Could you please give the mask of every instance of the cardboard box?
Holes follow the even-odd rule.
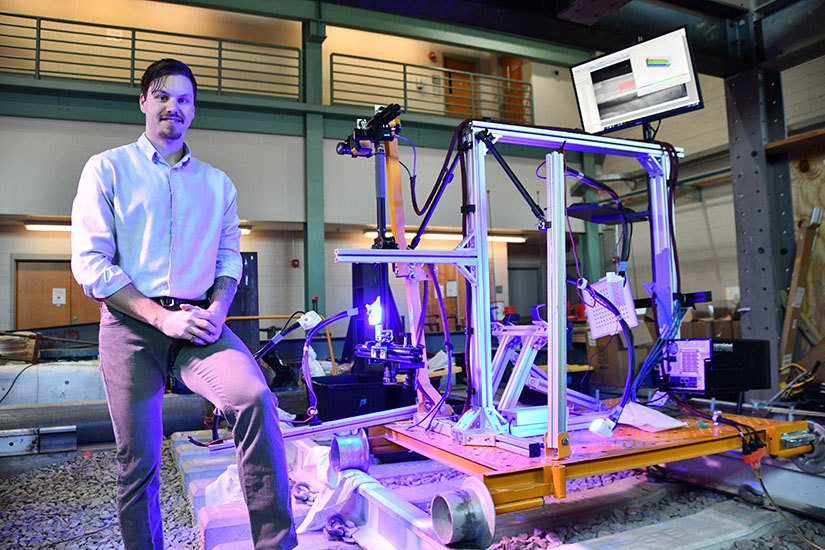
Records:
[[[714,333],[713,322],[712,320],[695,320],[690,323],[691,327],[691,337],[696,339],[703,338],[712,338]]]
[[[609,336],[594,340],[588,337],[587,351],[593,371],[591,380],[593,384],[601,386],[616,387],[624,386],[627,373],[627,351],[621,343],[621,337],[617,335],[611,340]]]
[[[733,321],[729,318],[714,319],[713,324],[713,338],[733,338]]]

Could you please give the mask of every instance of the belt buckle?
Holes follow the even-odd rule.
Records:
[[[176,301],[174,298],[168,297],[161,297],[158,299],[158,303],[163,307],[172,307],[176,305]]]

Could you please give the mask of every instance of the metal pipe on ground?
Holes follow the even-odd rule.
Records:
[[[63,426],[76,426],[77,444],[82,445],[113,442],[114,436],[111,421],[106,401],[97,401],[0,406],[0,430],[23,429]],[[163,421],[164,435],[168,436],[175,432],[204,429],[203,421],[213,410],[215,406],[196,394],[181,395],[175,394],[165,394],[163,402]]]

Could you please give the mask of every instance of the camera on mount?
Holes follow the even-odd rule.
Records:
[[[336,146],[336,152],[340,155],[348,154],[354,157],[371,157],[373,153],[372,144],[392,140],[394,134],[400,132],[400,126],[392,128],[388,125],[401,114],[401,108],[399,104],[393,103],[379,109],[371,119],[357,119],[355,128],[351,134]]]

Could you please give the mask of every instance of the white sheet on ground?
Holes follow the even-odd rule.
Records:
[[[340,512],[359,487],[370,484],[381,485],[373,478],[361,471],[352,469],[342,472],[337,487],[333,488],[327,486],[316,498],[309,512],[297,530],[298,534],[322,529],[330,516]]]
[[[682,427],[687,427],[687,423],[680,421],[652,408],[640,404],[635,402],[628,402],[623,410],[618,422],[622,424],[630,425],[648,432],[657,432]]]

